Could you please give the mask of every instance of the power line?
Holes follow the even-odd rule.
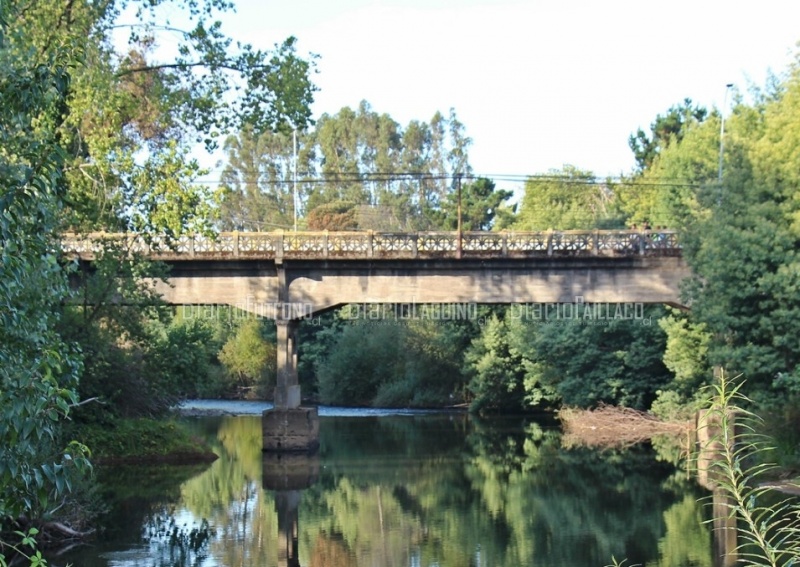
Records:
[[[702,184],[676,180],[663,179],[643,181],[639,179],[622,177],[590,178],[578,178],[549,174],[533,174],[529,175],[501,174],[491,175],[471,174],[461,176],[463,180],[474,181],[479,179],[515,183],[553,182],[568,185],[598,186],[611,185],[634,185],[638,187],[700,187]],[[298,177],[297,184],[325,185],[349,183],[390,183],[436,181],[454,181],[460,174],[434,174],[411,172],[398,172],[386,173],[375,172],[371,173],[331,174],[311,177]],[[257,185],[290,185],[294,183],[294,179],[258,179]],[[198,179],[194,184],[206,185],[213,184],[232,184],[230,180],[214,179]],[[249,182],[238,182],[245,185]]]

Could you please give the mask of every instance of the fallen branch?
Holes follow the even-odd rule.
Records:
[[[594,409],[588,410],[569,408],[563,408],[559,413],[564,435],[562,442],[566,447],[585,446],[607,448],[615,448],[631,446],[649,440],[658,435],[680,436],[689,433],[692,422],[671,422],[663,421],[646,412],[623,407],[602,405]]]
[[[43,525],[43,529],[57,532],[70,538],[78,539],[82,539],[86,538],[94,533],[94,529],[82,532],[73,529],[59,522],[48,522]]]

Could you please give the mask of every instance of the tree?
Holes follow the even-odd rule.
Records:
[[[619,315],[623,311],[615,306],[600,305],[604,312],[610,306],[612,315],[604,320],[591,315],[597,308],[590,305],[576,304],[571,307],[571,316],[561,320],[545,321],[541,325],[529,325],[535,333],[528,358],[540,364],[538,382],[549,386],[557,392],[562,402],[568,406],[593,407],[601,403],[620,405],[642,410],[648,410],[658,391],[670,383],[671,377],[662,360],[665,338],[663,330],[652,320],[658,320],[663,313],[660,307],[648,309],[638,318]]]
[[[473,396],[470,406],[471,411],[486,413],[493,413],[503,411],[519,411],[523,409],[524,389],[524,368],[522,354],[511,345],[505,320],[493,313],[487,320],[479,336],[473,342],[466,354],[465,359],[470,377],[468,387]]]
[[[348,107],[342,108],[337,114],[332,116],[325,114],[319,119],[315,134],[315,140],[319,147],[320,165],[319,170],[324,181],[322,185],[312,189],[309,198],[308,207],[311,211],[318,206],[337,201],[344,201],[356,204],[373,204],[370,194],[361,176],[369,173],[362,164],[362,149],[364,145],[364,138],[359,129],[368,119],[365,115],[369,110],[369,106],[363,101],[357,112]]]
[[[634,154],[639,172],[643,171],[650,167],[658,154],[671,144],[680,142],[692,124],[704,122],[709,112],[704,108],[692,104],[691,99],[687,98],[680,104],[672,106],[664,115],[659,114],[651,125],[649,135],[640,128],[637,132],[629,137],[629,145]]]
[[[347,306],[326,319],[329,328],[317,329],[313,345],[305,345],[302,360],[314,363],[321,401],[325,403],[351,405],[372,405],[380,407],[440,407],[461,402],[464,394],[463,353],[475,332],[475,322],[469,319],[459,319],[445,306],[417,305],[410,311],[404,311],[406,305],[378,306],[372,311],[350,310]]]
[[[403,326],[388,324],[371,325],[366,321],[353,321],[354,324],[346,326],[342,332],[339,339],[327,358],[321,361],[316,369],[320,401],[327,404],[355,406],[370,406],[382,383],[391,383],[397,375],[402,376],[406,373],[406,359],[402,350],[407,332]]]
[[[266,341],[262,335],[261,322],[256,319],[248,319],[243,322],[235,334],[223,346],[218,356],[220,361],[235,380],[235,384],[241,388],[249,388],[255,386],[264,386],[274,381],[276,350],[274,345]]]
[[[711,336],[708,332],[704,323],[692,322],[687,315],[683,315],[677,312],[673,312],[669,315],[660,319],[659,324],[666,334],[667,338],[666,346],[663,358],[665,366],[671,371],[674,377],[671,387],[687,400],[698,393],[703,385],[707,383],[710,370],[708,363],[708,353]]]
[[[708,363],[726,368],[731,375],[743,374],[748,379],[748,387],[777,399],[798,393],[800,352],[797,342],[800,305],[797,298],[798,272],[797,249],[800,242],[797,226],[800,180],[795,168],[800,141],[800,66],[795,62],[779,89],[769,96],[756,98],[753,107],[738,103],[726,125],[724,176],[721,184],[716,180],[720,128],[709,121],[688,129],[680,142],[665,148],[653,163],[653,170],[678,173],[675,180],[684,182],[666,192],[681,231],[684,255],[695,276],[687,287],[687,299],[692,307],[690,323],[703,327],[709,335]]]
[[[164,378],[165,394],[174,400],[179,396],[202,397],[214,397],[224,393],[218,390],[219,385],[212,382],[222,373],[216,371],[215,365],[221,346],[215,338],[215,331],[210,320],[202,318],[176,319],[164,329],[163,334],[151,346],[148,353],[151,370]]]
[[[222,198],[220,208],[220,225],[223,230],[269,230],[290,228],[293,224],[295,209],[293,186],[294,175],[293,166],[293,134],[266,132],[256,137],[251,128],[247,128],[234,137],[229,137],[225,144],[228,160],[221,177]]]
[[[448,118],[437,112],[429,123],[413,121],[404,129],[387,114],[378,114],[365,100],[355,109],[345,107],[335,114],[324,114],[312,130],[298,137],[298,186],[300,219],[308,228],[334,230],[353,228],[388,231],[441,229],[454,223],[444,220],[455,215],[456,178],[469,178],[471,171],[467,154],[471,141],[465,134],[465,128],[451,108]],[[268,134],[258,136],[246,131],[228,140],[229,161],[223,174],[222,226],[226,228],[287,226],[287,213],[292,213],[289,136]],[[496,191],[489,181],[478,180],[478,184],[466,187],[467,197],[479,218],[470,223],[488,227],[496,213],[496,204],[505,200],[506,192]],[[330,223],[331,211],[348,217]]]
[[[317,207],[311,210],[307,219],[307,225],[310,230],[352,231],[359,228],[357,212],[357,208],[352,202],[338,201],[334,201]]]
[[[569,165],[560,170],[551,170],[547,175],[530,177],[525,184],[525,192],[514,228],[521,230],[560,230],[600,228],[620,223],[613,205],[614,195],[609,186],[598,181],[592,173]]]
[[[233,6],[220,0],[116,1],[63,0],[30,3],[13,0],[7,4],[17,12],[15,55],[39,61],[56,46],[66,45],[82,54],[86,64],[72,69],[65,96],[63,118],[53,133],[63,160],[64,209],[52,231],[136,232],[143,240],[159,246],[172,246],[188,232],[208,232],[215,228],[214,209],[218,192],[195,182],[202,171],[191,155],[199,143],[211,150],[230,132],[248,129],[256,137],[265,132],[287,132],[310,125],[314,56],[300,57],[293,37],[265,52],[236,42],[224,34],[217,15]],[[67,309],[72,325],[61,325],[60,332],[79,342],[86,357],[86,374],[79,387],[86,397],[103,396],[105,416],[88,416],[106,420],[114,415],[162,411],[173,396],[168,376],[153,372],[158,349],[149,349],[159,337],[151,318],[165,317],[148,285],[131,285],[164,275],[162,268],[137,256],[125,243],[106,240],[91,269],[81,274],[81,304]],[[174,52],[155,49],[163,33],[178,41]],[[130,30],[127,46],[117,49],[119,30]],[[179,30],[167,20],[178,12],[186,27]]]
[[[699,185],[716,179],[718,170],[720,117],[715,113],[708,121],[685,123],[680,140],[661,148],[648,167],[619,185],[616,191],[621,208],[632,224],[642,225],[647,222],[653,226],[667,226],[671,228],[681,228],[699,213],[700,205],[697,200]],[[726,153],[730,155],[738,151],[732,142]],[[733,138],[730,132],[727,137]]]
[[[513,196],[513,192],[508,190],[496,190],[494,182],[486,178],[479,178],[470,183],[465,183],[461,188],[461,208],[462,230],[470,231],[490,230],[501,206]],[[455,230],[458,225],[458,187],[453,192],[449,193],[443,205],[441,213],[442,219],[438,225],[447,230]]]
[[[88,468],[82,445],[73,442],[65,448],[59,436],[59,425],[78,401],[75,389],[81,366],[74,349],[55,332],[62,301],[68,294],[67,273],[59,263],[55,233],[65,192],[63,166],[66,157],[59,143],[59,132],[68,115],[67,99],[71,77],[80,60],[69,44],[53,46],[37,52],[27,49],[20,25],[25,13],[12,3],[0,11],[0,305],[0,427],[0,524],[10,519],[40,518],[61,506],[70,491],[75,472]]]
[[[67,103],[71,111],[59,131],[60,143],[69,156],[65,165],[69,208],[63,225],[74,230],[135,231],[153,233],[169,240],[187,231],[209,227],[208,211],[214,192],[194,182],[200,169],[189,153],[198,142],[212,149],[226,133],[249,126],[257,136],[266,131],[290,131],[293,127],[304,128],[310,121],[314,88],[309,76],[314,70],[314,58],[304,59],[296,54],[296,39],[289,38],[269,53],[236,43],[224,34],[216,14],[232,7],[228,2],[175,0],[171,9],[184,10],[188,29],[179,30],[165,21],[165,2],[133,2],[134,22],[117,22],[123,3],[78,0],[28,4],[18,23],[24,42],[18,48],[39,51],[68,39],[83,53],[88,65],[74,71]],[[166,59],[155,48],[160,34],[165,31],[178,40],[174,59]],[[127,51],[116,52],[112,34],[128,25],[129,33]]]
[[[664,332],[651,322],[662,314],[660,308],[652,308],[637,314],[628,307],[585,304],[534,304],[508,306],[501,315],[495,314],[488,318],[479,336],[474,340],[465,357],[467,373],[470,377],[469,388],[475,397],[470,408],[476,411],[526,410],[551,408],[561,403],[571,406],[591,407],[601,403],[617,404],[647,410],[659,391],[672,380],[661,359],[664,348]]]

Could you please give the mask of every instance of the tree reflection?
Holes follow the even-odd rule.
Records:
[[[175,517],[170,515],[157,515],[148,519],[145,528],[145,540],[149,545],[150,553],[154,560],[154,564],[163,567],[180,567],[190,565],[202,565],[208,557],[208,548],[210,541],[214,534],[207,521],[202,521],[199,525],[190,527],[179,525]]]
[[[656,458],[649,447],[601,452],[589,449],[563,449],[558,429],[523,420],[478,421],[464,415],[364,418],[323,418],[319,458],[306,462],[272,459],[261,454],[259,419],[228,418],[218,421],[214,439],[221,456],[206,472],[182,484],[180,503],[193,518],[205,518],[214,530],[206,545],[214,564],[323,567],[437,565],[441,566],[606,565],[615,557],[652,567],[712,566],[711,533],[698,500],[701,494],[684,471]]]

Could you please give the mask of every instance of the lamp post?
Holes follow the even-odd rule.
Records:
[[[729,91],[733,85],[732,83],[728,83],[725,90],[724,101],[721,110],[721,118],[720,139],[719,154],[718,177],[718,181],[721,185],[723,176],[723,165],[724,143],[725,112],[727,109],[727,103]]]

